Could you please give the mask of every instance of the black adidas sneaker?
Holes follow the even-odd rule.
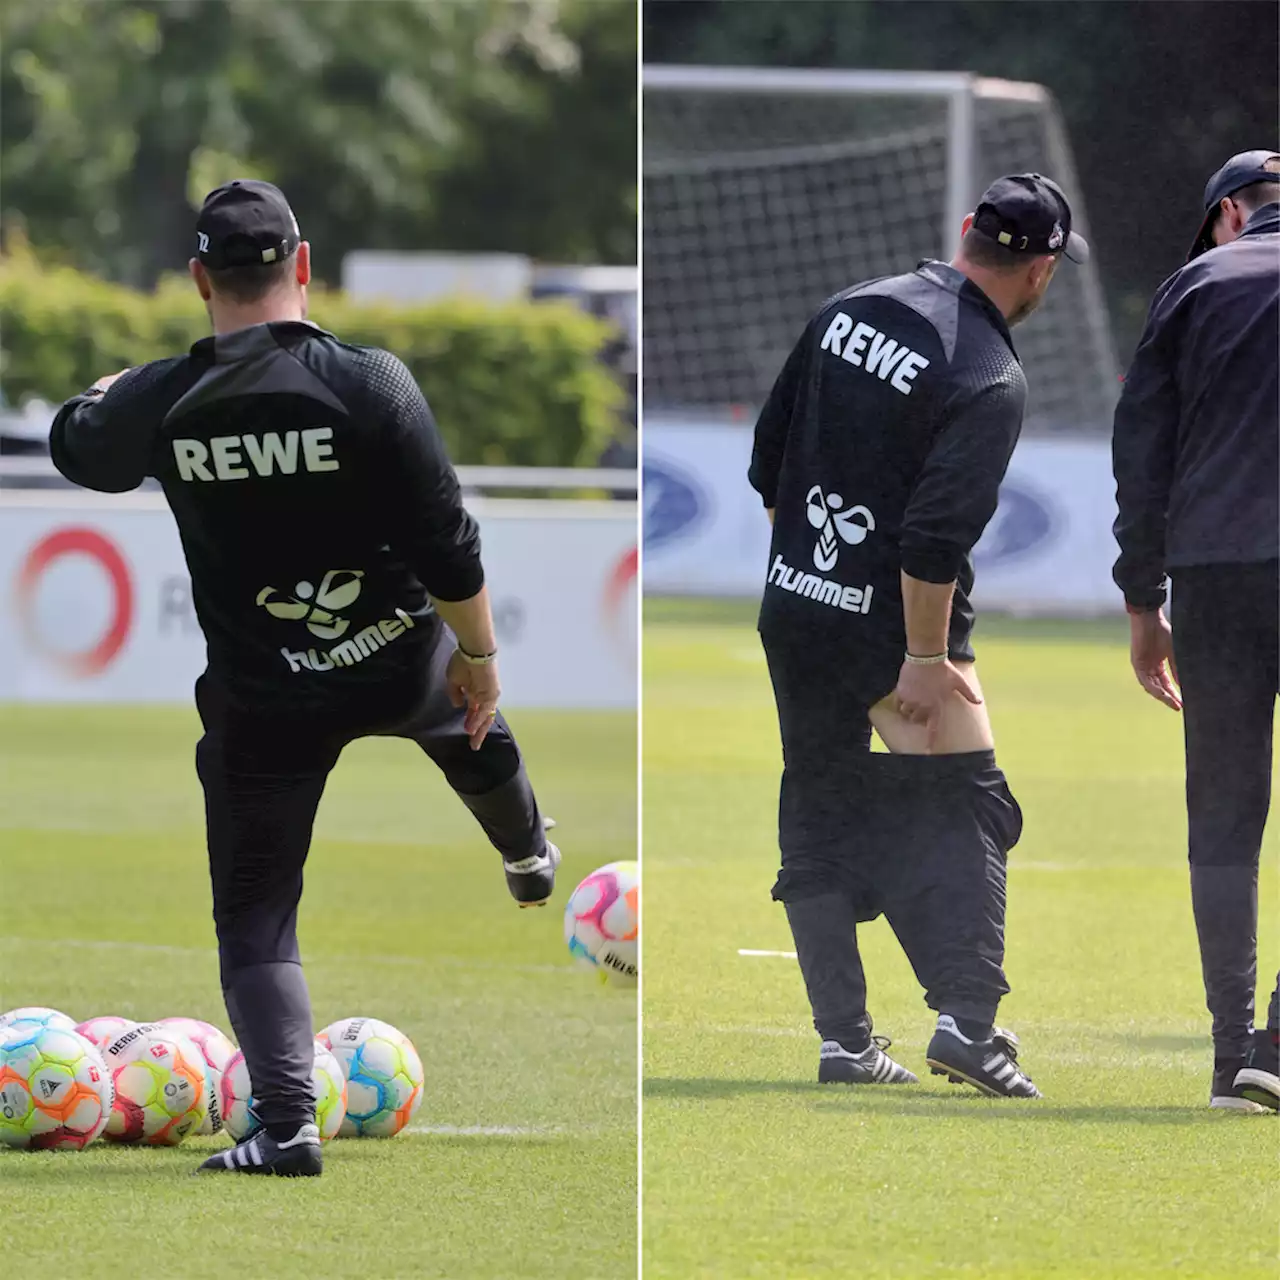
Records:
[[[561,860],[561,853],[555,845],[547,840],[545,853],[513,862],[504,860],[503,864],[510,893],[521,908],[544,906],[554,891],[556,870]]]
[[[989,1040],[976,1041],[962,1035],[952,1016],[940,1015],[926,1054],[926,1059],[933,1073],[947,1076],[952,1083],[967,1083],[990,1097],[1038,1098],[1043,1097],[1029,1077],[1019,1069],[1016,1062],[1018,1043],[1016,1036],[997,1027]]]
[[[918,1079],[913,1073],[890,1058],[885,1051],[892,1043],[888,1037],[874,1036],[867,1048],[854,1053],[833,1040],[824,1040],[821,1046],[818,1077],[819,1083],[868,1084],[918,1084]]]
[[[318,1127],[313,1123],[301,1125],[293,1138],[279,1143],[264,1130],[259,1130],[232,1148],[219,1152],[205,1161],[195,1172],[227,1172],[284,1176],[317,1176],[322,1173],[323,1161]]]
[[[1280,1110],[1280,1045],[1275,1032],[1265,1029],[1256,1029],[1253,1034],[1248,1055],[1243,1066],[1238,1071],[1234,1080],[1234,1091],[1250,1102],[1274,1113]]]

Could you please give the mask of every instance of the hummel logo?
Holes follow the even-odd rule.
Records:
[[[333,611],[348,607],[359,597],[364,570],[329,570],[324,576],[318,589],[310,582],[302,581],[295,584],[293,596],[269,586],[263,587],[255,601],[274,617],[286,620],[305,620],[307,628],[314,635],[327,639],[338,639],[347,631],[350,622]]]
[[[806,513],[809,523],[820,532],[813,553],[814,566],[824,573],[833,569],[839,557],[839,539],[850,545],[859,545],[876,527],[874,516],[864,505],[853,505],[844,510],[839,510],[845,499],[838,493],[824,495],[820,485],[814,485],[806,496]]]

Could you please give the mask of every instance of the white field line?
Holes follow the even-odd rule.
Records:
[[[793,951],[777,950],[746,949],[739,948],[737,954],[744,957],[769,958],[778,958],[797,959],[797,953]]]

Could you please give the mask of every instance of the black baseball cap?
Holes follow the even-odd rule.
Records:
[[[1076,264],[1088,261],[1090,248],[1083,238],[1071,228],[1072,220],[1070,206],[1062,190],[1055,182],[1037,172],[1002,176],[995,180],[982,195],[974,215],[973,228],[1015,252],[1030,256],[1063,253]]]
[[[1266,150],[1255,150],[1237,154],[1230,159],[1210,178],[1204,193],[1204,217],[1196,238],[1187,256],[1188,262],[1214,246],[1212,229],[1219,213],[1219,202],[1245,187],[1260,182],[1280,183],[1280,172],[1270,170],[1265,167],[1268,162],[1280,162],[1280,153]]]
[[[290,257],[299,247],[300,235],[296,219],[282,192],[271,183],[257,180],[235,180],[217,188],[205,198],[197,219],[197,255],[202,263],[214,270],[237,266],[278,262]]]

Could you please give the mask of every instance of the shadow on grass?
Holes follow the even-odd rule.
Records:
[[[989,1099],[968,1088],[920,1093],[903,1086],[869,1086],[846,1087],[777,1080],[704,1078],[649,1078],[643,1086],[646,1099],[716,1102],[747,1096],[774,1093],[807,1100],[820,1110],[838,1113],[869,1112],[878,1116],[926,1116],[932,1118],[955,1116],[993,1121],[1090,1121],[1102,1124],[1125,1123],[1183,1125],[1223,1122],[1225,1113],[1212,1113],[1206,1108],[1183,1105],[1061,1104],[1049,1100],[1027,1101]]]

